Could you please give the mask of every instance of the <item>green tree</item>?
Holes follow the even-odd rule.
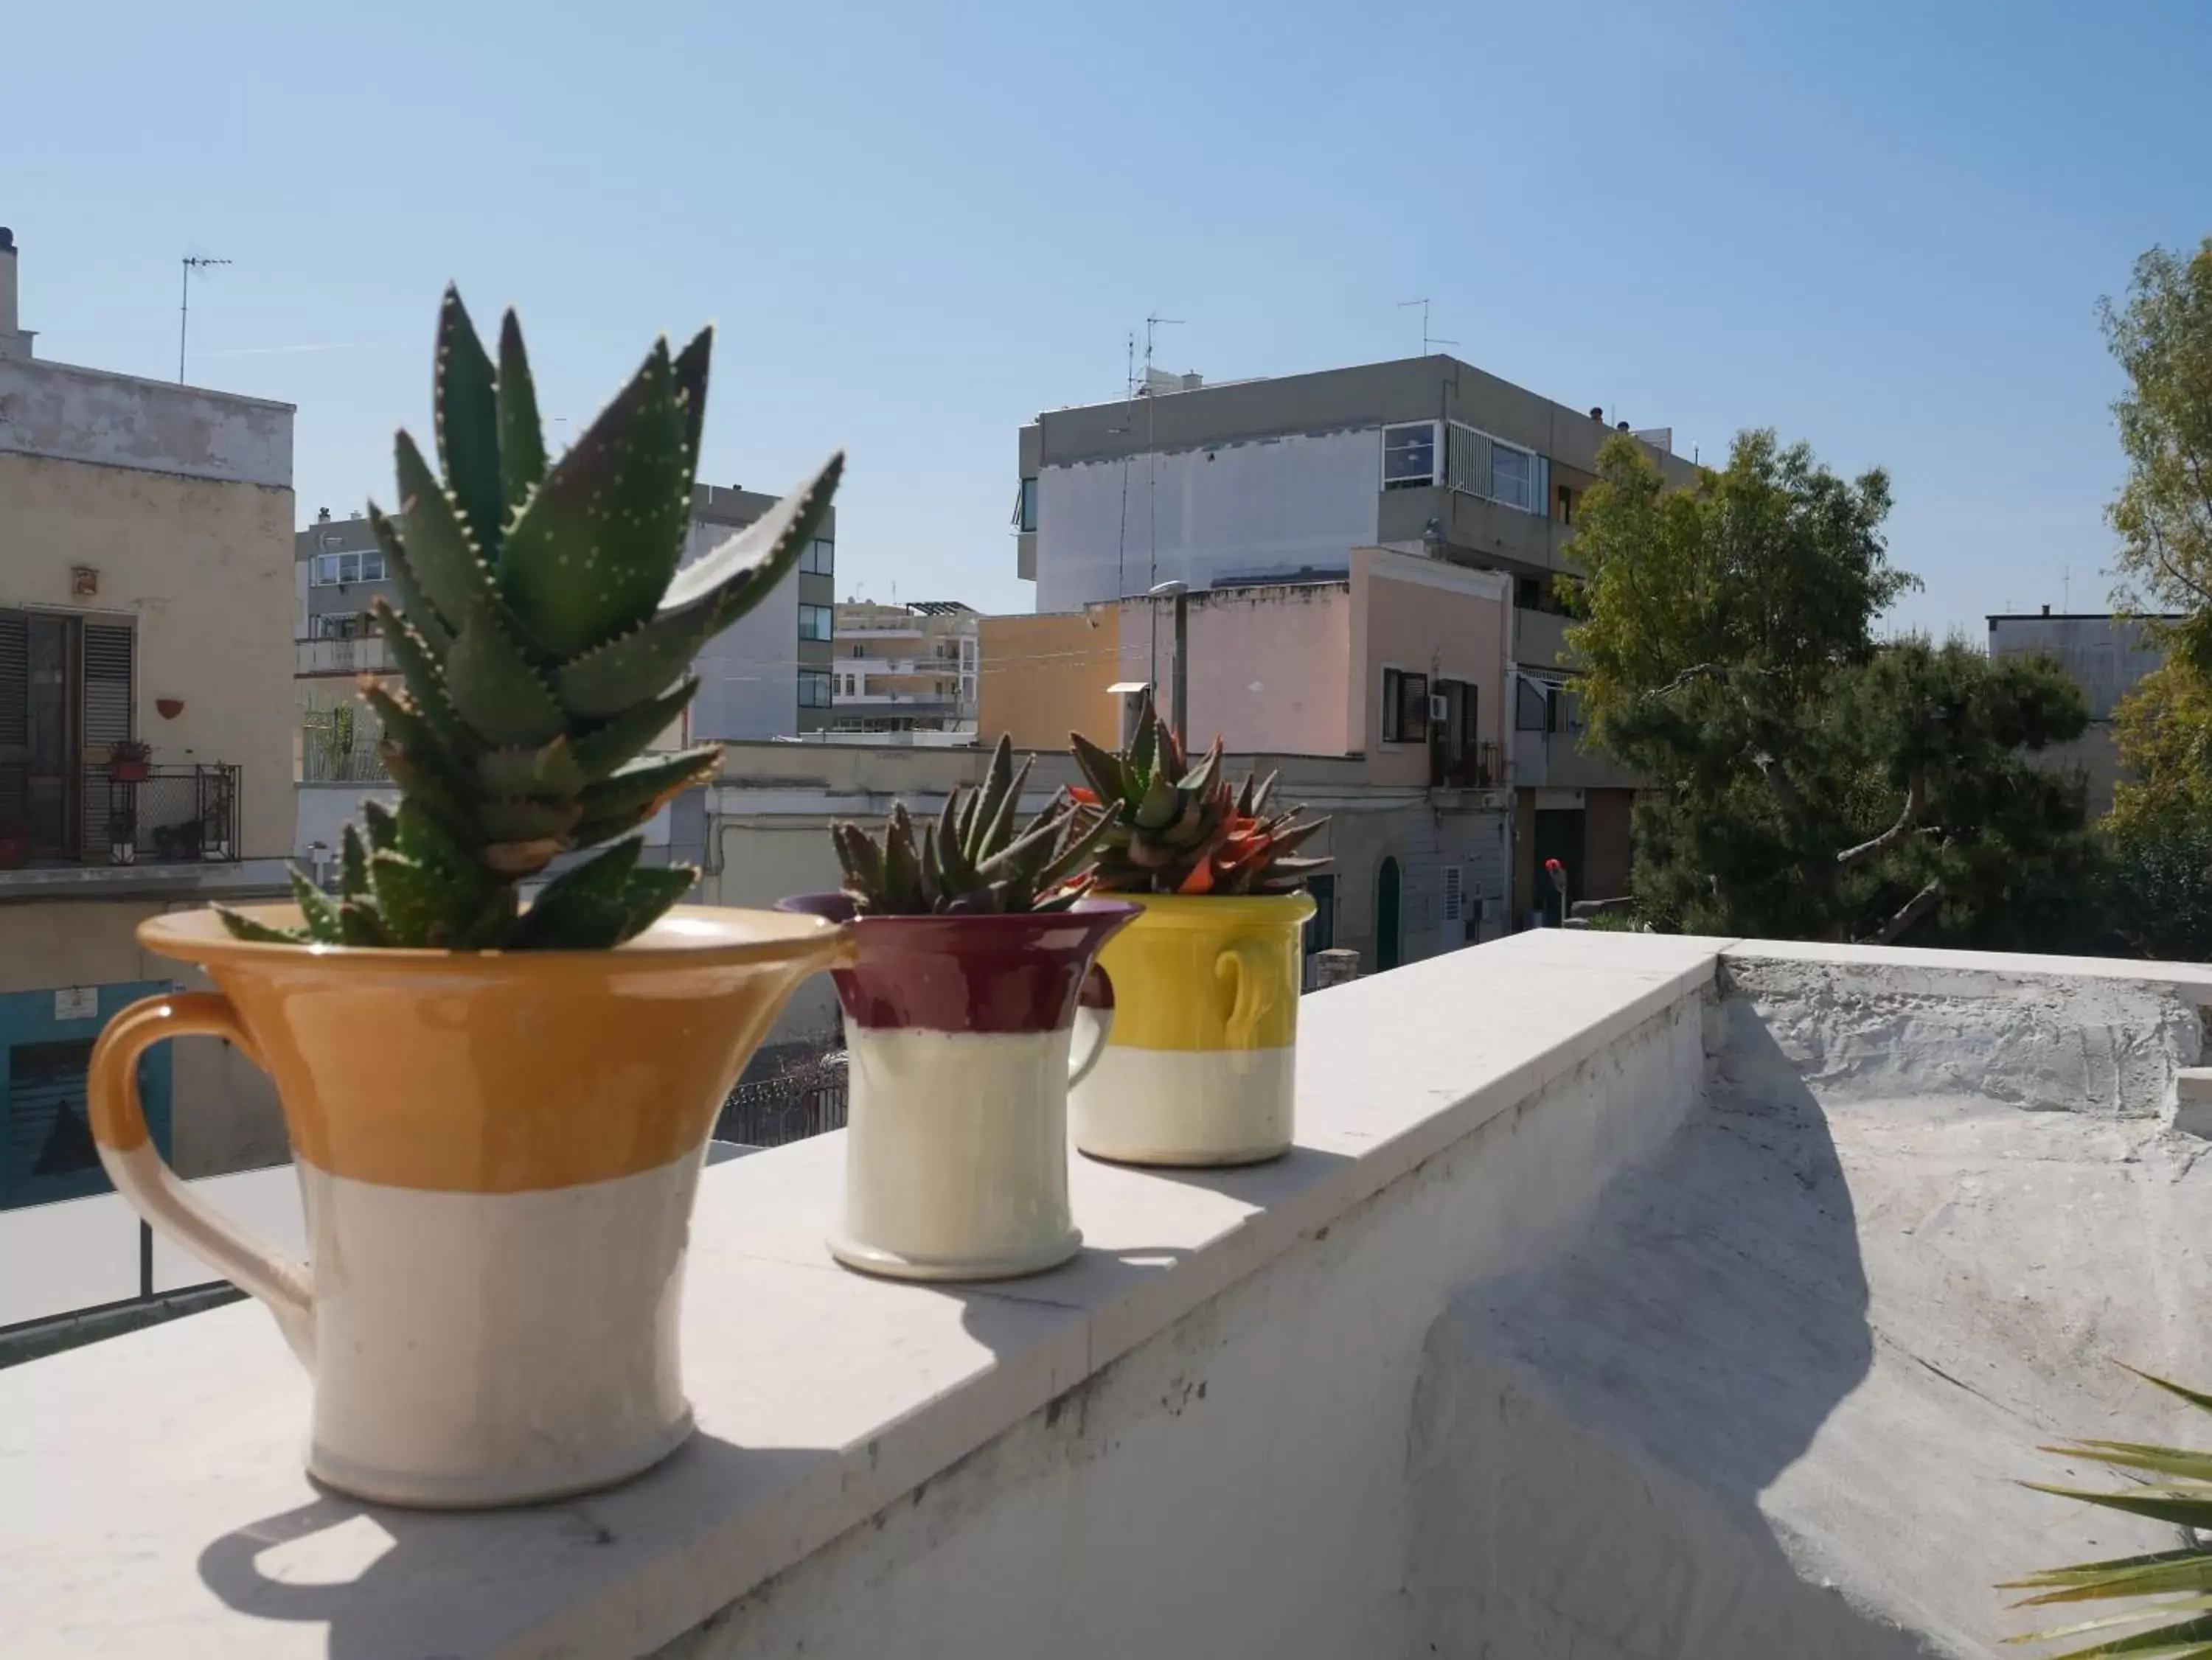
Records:
[[[2112,405],[2129,476],[2106,514],[2123,541],[2118,565],[2130,597],[2188,617],[2172,632],[2177,650],[2202,672],[2212,672],[2212,237],[2190,257],[2154,247],[2136,261],[2131,290],[2124,306],[2101,300],[2099,312],[2110,348],[2128,377],[2128,391]]]
[[[2116,789],[2114,809],[2103,823],[2110,851],[2112,926],[2128,948],[2153,958],[2199,960],[2212,957],[2212,688],[2193,663],[2178,656],[2149,676],[2116,708],[2113,724],[2124,777]]]
[[[1633,886],[1639,909],[1657,924],[1689,930],[1789,937],[2021,946],[2075,942],[2086,925],[2098,867],[2076,779],[2037,769],[2020,754],[2080,734],[2087,718],[2079,695],[2054,666],[2038,661],[1996,664],[1962,642],[1877,644],[1875,620],[1915,579],[1889,565],[1880,529],[1890,506],[1886,476],[1877,470],[1847,482],[1763,430],[1740,436],[1726,468],[1671,491],[1638,445],[1612,441],[1578,519],[1577,605],[1584,618],[1568,638],[1583,666],[1591,738],[1662,786],[1638,808]]]

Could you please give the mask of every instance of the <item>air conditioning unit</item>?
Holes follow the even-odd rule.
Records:
[[[1448,697],[1440,694],[1431,694],[1428,700],[1429,718],[1433,722],[1442,723],[1449,720],[1449,705]]]

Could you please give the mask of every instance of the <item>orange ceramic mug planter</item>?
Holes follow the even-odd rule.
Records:
[[[110,1177],[148,1221],[265,1303],[315,1382],[308,1469],[330,1485],[371,1499],[418,1506],[472,1506],[544,1499],[621,1481],[672,1452],[692,1428],[680,1378],[678,1330],[690,1213],[707,1139],[728,1090],[799,979],[853,960],[847,933],[819,918],[680,906],[615,950],[497,953],[316,948],[239,941],[211,911],[156,917],[138,930],[148,949],[204,967],[221,991],[142,1000],[111,1021],[93,1055],[88,1087],[94,1134]],[[305,1201],[311,1261],[289,1261],[201,1206],[165,1166],[149,1138],[135,1084],[137,1057],[154,1043],[185,1034],[224,1037],[272,1075],[283,1106]],[[284,926],[297,914],[272,906],[250,915]]]

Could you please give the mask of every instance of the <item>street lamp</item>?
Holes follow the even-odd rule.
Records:
[[[1174,598],[1174,637],[1170,712],[1171,724],[1180,741],[1187,746],[1190,742],[1186,724],[1188,688],[1188,584],[1173,579],[1158,584],[1148,591],[1154,599]]]

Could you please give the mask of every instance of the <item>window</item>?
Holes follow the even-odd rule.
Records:
[[[1502,504],[1533,512],[1539,511],[1534,491],[1534,457],[1529,452],[1492,441],[1491,498]]]
[[[799,568],[802,573],[834,576],[834,544],[831,539],[818,537],[811,540],[801,557]]]
[[[357,613],[323,613],[310,616],[310,638],[328,639],[352,639],[360,638],[362,633],[362,616]]]
[[[1555,684],[1523,675],[1517,681],[1516,730],[1528,732],[1553,732],[1558,730],[1559,689]]]
[[[827,708],[831,706],[830,677],[827,671],[801,669],[799,676],[799,706],[803,708]]]
[[[1426,676],[1387,668],[1383,673],[1383,698],[1382,715],[1382,740],[1386,742],[1419,742],[1426,740],[1428,726],[1428,680]]]
[[[104,770],[110,745],[132,737],[135,634],[131,626],[59,615],[0,610],[0,825],[27,839],[33,857],[105,857],[108,851],[108,791]]]
[[[1038,479],[1034,476],[1026,476],[1020,481],[1014,520],[1018,530],[1025,533],[1036,531],[1037,526]]]
[[[831,607],[802,603],[799,608],[799,639],[809,641],[830,641],[834,632],[834,612]]]
[[[383,579],[386,573],[384,556],[379,550],[362,552],[327,553],[316,554],[311,561],[311,586],[329,586]]]
[[[1573,524],[1576,494],[1571,487],[1562,484],[1557,487],[1558,514],[1560,523],[1570,525]]]
[[[1383,433],[1382,488],[1388,489],[1432,487],[1437,481],[1437,440],[1435,421],[1384,427]]]

